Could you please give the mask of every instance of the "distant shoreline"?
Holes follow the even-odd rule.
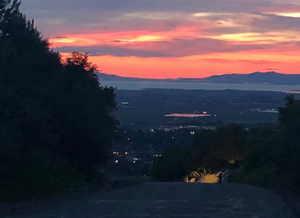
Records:
[[[195,90],[230,90],[253,91],[268,91],[283,92],[293,94],[300,94],[300,85],[282,85],[262,83],[255,84],[251,83],[218,83],[200,82],[164,81],[129,81],[107,80],[100,80],[101,85],[115,88],[118,90],[132,90],[155,89],[172,89]]]

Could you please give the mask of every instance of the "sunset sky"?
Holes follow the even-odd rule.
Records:
[[[51,47],[65,54],[73,51],[88,52],[92,60],[102,72],[124,76],[154,78],[203,77],[219,74],[234,73],[248,73],[256,71],[278,71],[284,73],[300,73],[300,0],[295,0],[84,0],[23,0],[22,10],[30,18],[34,18],[44,37],[49,39]]]

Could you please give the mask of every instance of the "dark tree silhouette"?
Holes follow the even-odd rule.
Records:
[[[229,168],[233,168],[237,167],[237,163],[245,158],[246,148],[246,132],[238,125],[233,124],[214,130],[201,130],[195,135],[193,145],[190,147],[175,148],[167,150],[164,154],[162,158],[155,162],[152,171],[152,176],[156,179],[165,181],[172,180],[181,180],[191,172],[198,169],[205,169],[211,172],[218,172]]]
[[[96,69],[88,60],[88,56],[84,54],[74,53],[63,62],[59,54],[50,49],[47,42],[36,28],[34,22],[27,19],[19,10],[20,0],[0,0],[0,129],[0,174],[16,179],[17,169],[30,169],[34,167],[41,167],[44,173],[51,172],[55,169],[59,169],[67,167],[72,168],[90,178],[95,176],[99,170],[103,170],[108,159],[112,140],[117,123],[112,114],[115,108],[115,98],[113,89],[101,87],[96,76]],[[31,182],[35,172],[26,176]]]
[[[96,69],[88,60],[88,55],[74,52],[66,61],[64,65],[64,73],[65,81],[62,92],[60,105],[66,105],[65,110],[62,110],[59,115],[61,118],[61,122],[60,126],[64,126],[63,138],[62,139],[64,142],[62,147],[66,155],[75,166],[88,172],[99,163],[103,164],[108,158],[112,139],[116,124],[117,124],[112,115],[112,112],[116,106],[114,100],[115,98],[113,89],[100,87],[95,73]],[[70,140],[67,144],[66,140]]]
[[[281,127],[285,133],[285,136],[286,134],[288,140],[293,142],[297,141],[298,136],[300,127],[300,101],[295,99],[293,96],[288,96],[286,99],[286,103],[285,107],[283,107],[279,108],[279,120]]]
[[[290,189],[300,191],[300,183],[299,168],[300,160],[299,158],[300,154],[299,131],[300,125],[300,101],[295,99],[292,95],[286,98],[286,103],[284,107],[279,108],[279,127],[271,129],[259,129],[253,130],[248,133],[248,140],[251,147],[249,147],[250,151],[244,161],[240,170],[233,178],[235,182],[255,184],[278,189]]]

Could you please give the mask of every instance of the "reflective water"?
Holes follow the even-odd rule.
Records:
[[[198,90],[223,90],[227,89],[242,90],[246,90],[269,91],[277,91],[288,92],[292,90],[300,90],[300,85],[284,85],[264,84],[260,84],[246,83],[242,84],[222,83],[216,83],[194,82],[189,82],[167,81],[112,81],[104,80],[99,82],[104,86],[108,86],[123,90],[140,90],[149,88],[168,89],[175,89]]]

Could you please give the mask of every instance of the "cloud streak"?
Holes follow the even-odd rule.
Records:
[[[164,41],[156,42],[144,43],[142,48],[133,48],[136,46],[128,47],[128,48],[116,45],[106,46],[91,46],[75,47],[77,46],[61,47],[57,49],[60,51],[69,53],[73,51],[80,51],[85,52],[93,56],[103,56],[107,55],[124,57],[128,56],[143,57],[181,57],[199,55],[211,53],[218,53],[244,51],[251,50],[266,49],[272,47],[274,47],[267,44],[261,44],[257,45],[253,44],[232,44],[228,42],[220,40],[205,38],[201,38],[197,39],[175,39],[171,41]]]
[[[293,0],[287,0],[283,2],[278,0],[150,0],[112,0],[108,1],[100,0],[54,0],[50,1],[34,0],[25,0],[22,6],[27,15],[36,19],[38,27],[49,40],[52,48],[65,53],[74,51],[89,52],[95,62],[104,65],[109,73],[122,74],[126,71],[127,75],[136,75],[139,71],[162,72],[156,68],[163,66],[164,75],[174,72],[174,76],[181,72],[186,75],[188,70],[195,73],[197,67],[208,74],[219,72],[215,69],[224,69],[223,73],[245,69],[253,69],[257,67],[284,69],[286,73],[294,73],[297,66],[295,62],[300,53],[300,2]],[[118,58],[122,61],[120,67],[113,66],[112,59],[118,62]],[[154,62],[148,66],[145,61]],[[132,60],[136,61],[134,69]],[[194,67],[183,67],[194,64]],[[171,63],[178,66],[175,69]],[[199,62],[203,63],[200,68]]]

